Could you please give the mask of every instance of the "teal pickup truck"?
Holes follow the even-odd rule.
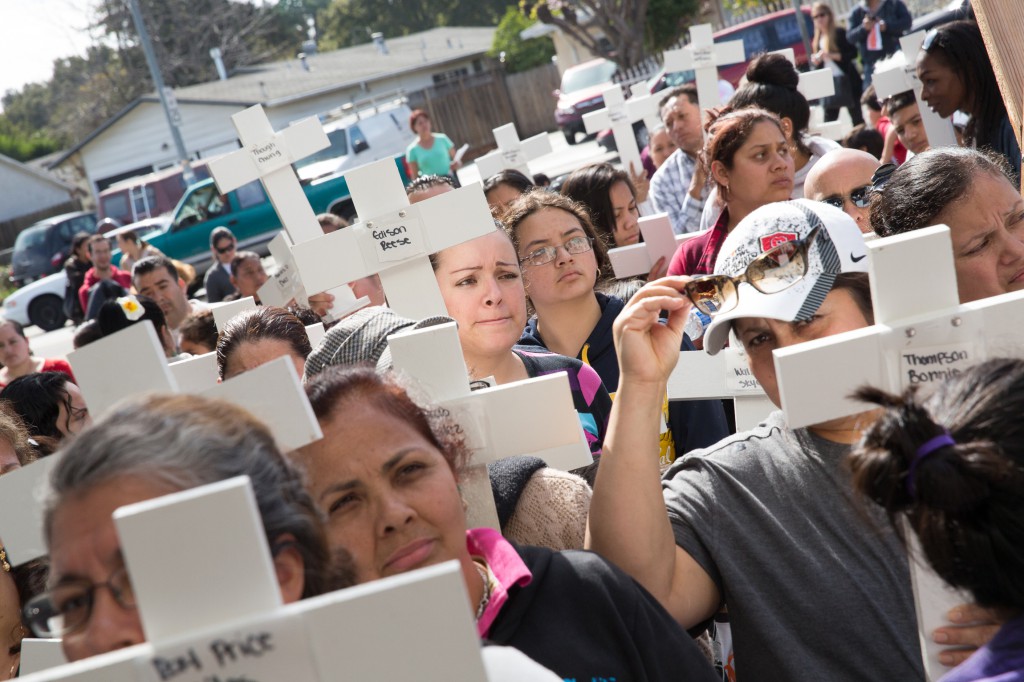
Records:
[[[218,226],[228,227],[235,235],[240,249],[256,250],[266,254],[266,244],[280,231],[282,224],[259,181],[252,182],[224,195],[220,194],[212,179],[206,179],[190,186],[175,208],[170,224],[161,229],[140,234],[139,236],[168,256],[191,264],[202,274],[213,261],[209,243],[210,234]],[[345,178],[341,175],[333,175],[304,184],[303,189],[315,213],[331,212],[350,219],[354,216],[354,208]],[[404,183],[409,183],[402,157],[396,155],[395,159]],[[120,254],[116,253],[115,262],[119,262]]]

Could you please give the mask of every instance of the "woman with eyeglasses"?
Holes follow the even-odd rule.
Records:
[[[1024,404],[1024,362],[1017,359],[996,359],[979,364],[949,379],[927,394],[910,390],[898,396],[875,389],[862,389],[856,397],[884,411],[849,458],[855,487],[887,512],[894,525],[904,519],[918,539],[925,560],[946,584],[969,593],[978,605],[992,610],[1004,622],[992,640],[941,680],[945,682],[1021,682],[1024,678],[1024,523],[1024,431],[1020,417]]]
[[[849,113],[853,126],[864,123],[860,105],[860,99],[862,91],[862,79],[854,62],[857,55],[856,49],[847,39],[845,30],[837,27],[832,8],[825,2],[815,2],[811,9],[814,26],[814,32],[811,42],[812,53],[809,60],[816,66],[831,69],[835,83],[844,89],[835,93],[829,100],[844,103],[840,105],[824,105],[824,121],[837,121],[840,108],[845,107]]]
[[[526,292],[535,314],[528,322],[519,344],[544,348],[558,354],[577,358],[594,369],[606,387],[613,391],[619,381],[619,369],[611,334],[613,321],[625,305],[623,300],[596,292],[595,287],[605,276],[609,264],[603,242],[598,238],[585,208],[569,198],[544,191],[535,191],[523,195],[508,208],[504,222],[513,242],[522,271]],[[711,444],[729,432],[720,401],[678,401],[669,403],[666,396],[662,409],[660,459],[666,464],[689,450]],[[681,349],[694,349],[687,338],[681,345]]]
[[[612,401],[597,372],[577,359],[535,348],[516,347],[527,321],[527,306],[521,266],[512,242],[502,228],[498,227],[494,232],[432,254],[430,260],[449,315],[458,323],[458,334],[471,379],[478,381],[492,376],[498,385],[560,372],[568,375],[575,405],[595,460],[599,457]]]
[[[978,25],[975,21],[961,20],[938,27],[927,34],[917,58],[917,75],[922,84],[921,99],[935,112],[945,118],[951,117],[957,110],[970,115],[964,133],[964,145],[977,148],[988,148],[1005,157],[1012,170],[1011,181],[1018,187],[1021,169],[1021,151],[996,80],[995,74]]]
[[[1024,289],[1024,199],[1008,176],[1008,169],[1002,156],[964,148],[947,147],[930,150],[914,157],[893,171],[874,200],[871,211],[871,226],[879,236],[889,236],[939,224],[946,224],[950,228],[960,301],[964,303]]]
[[[792,192],[794,179],[794,162],[783,124],[776,115],[759,108],[746,108],[715,115],[706,127],[709,136],[699,159],[725,205],[712,230],[681,244],[668,267],[668,275],[702,275],[712,273],[720,249],[726,238],[744,218],[756,209],[769,203],[788,200]]]
[[[271,551],[283,599],[287,603],[350,585],[351,574],[337,566],[328,549],[320,514],[305,489],[298,473],[287,464],[268,429],[243,410],[230,404],[193,396],[151,396],[119,407],[69,445],[50,476],[51,491],[45,505],[45,531],[50,555],[50,572],[46,591],[25,605],[25,614],[37,637],[61,637],[65,656],[72,661],[144,642],[144,635],[111,513],[119,507],[242,475],[250,477]]]

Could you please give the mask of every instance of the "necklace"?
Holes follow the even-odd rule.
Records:
[[[491,597],[492,593],[492,585],[490,577],[490,571],[486,564],[483,565],[474,558],[473,564],[482,580],[484,588],[483,594],[477,608],[475,618],[479,621],[482,616]]]

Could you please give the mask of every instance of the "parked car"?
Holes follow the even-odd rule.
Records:
[[[807,70],[808,58],[794,9],[787,9],[765,15],[716,32],[712,37],[716,43],[739,40],[743,42],[747,60],[741,63],[719,67],[719,76],[737,88],[745,73],[747,66],[752,59],[760,54],[789,48],[793,49],[797,67],[802,70]],[[650,92],[654,93],[667,88],[673,88],[696,79],[693,70],[669,73],[663,69],[649,81]],[[814,30],[809,7],[804,5],[801,9],[809,37],[813,36]]]
[[[604,104],[602,91],[612,84],[612,78],[618,67],[614,62],[606,59],[596,59],[567,69],[563,74],[560,88],[553,93],[557,99],[555,114],[556,121],[569,145],[576,144],[576,133],[585,133],[582,115],[601,108]]]
[[[180,167],[173,167],[152,173],[127,179],[116,183],[100,192],[98,196],[98,211],[100,219],[110,218],[122,225],[169,213],[174,209],[188,187]],[[193,163],[192,168],[196,181],[208,178],[209,174],[206,161]]]
[[[385,158],[404,154],[411,135],[408,124],[412,112],[404,100],[364,109],[324,122],[323,127],[330,141],[330,146],[293,164],[301,181],[309,181],[343,172],[362,165]]]
[[[909,33],[915,33],[919,31],[926,31],[950,22],[962,19],[976,20],[976,16],[969,0],[952,0],[945,7],[928,13],[914,19]]]
[[[22,287],[5,298],[3,302],[3,317],[15,321],[24,326],[36,325],[46,332],[61,328],[65,324],[67,319],[63,311],[64,294],[67,280],[65,273],[63,271],[44,277]]]
[[[56,272],[61,269],[65,260],[69,256],[72,238],[78,232],[95,233],[97,224],[96,213],[80,211],[55,216],[40,221],[22,230],[16,238],[11,260],[10,279],[16,286],[21,286]]]
[[[217,226],[225,226],[233,232],[240,248],[267,253],[267,244],[281,229],[281,222],[259,181],[253,181],[225,195],[220,194],[212,178],[192,185],[180,201],[168,223],[148,232],[139,232],[140,237],[170,257],[193,265],[200,276],[210,266],[212,259],[209,243],[210,234]],[[354,207],[344,175],[335,174],[302,185],[305,195],[315,213],[331,212],[350,219],[354,216]],[[403,182],[408,182],[403,155],[393,157]],[[120,252],[114,252],[115,263],[119,262]]]

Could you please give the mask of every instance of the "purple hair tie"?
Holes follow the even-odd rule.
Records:
[[[930,439],[918,447],[912,460],[909,467],[906,480],[906,485],[908,493],[911,497],[916,499],[915,488],[916,469],[921,461],[936,451],[944,447],[957,445],[955,441],[949,432],[944,430],[942,433]]]

